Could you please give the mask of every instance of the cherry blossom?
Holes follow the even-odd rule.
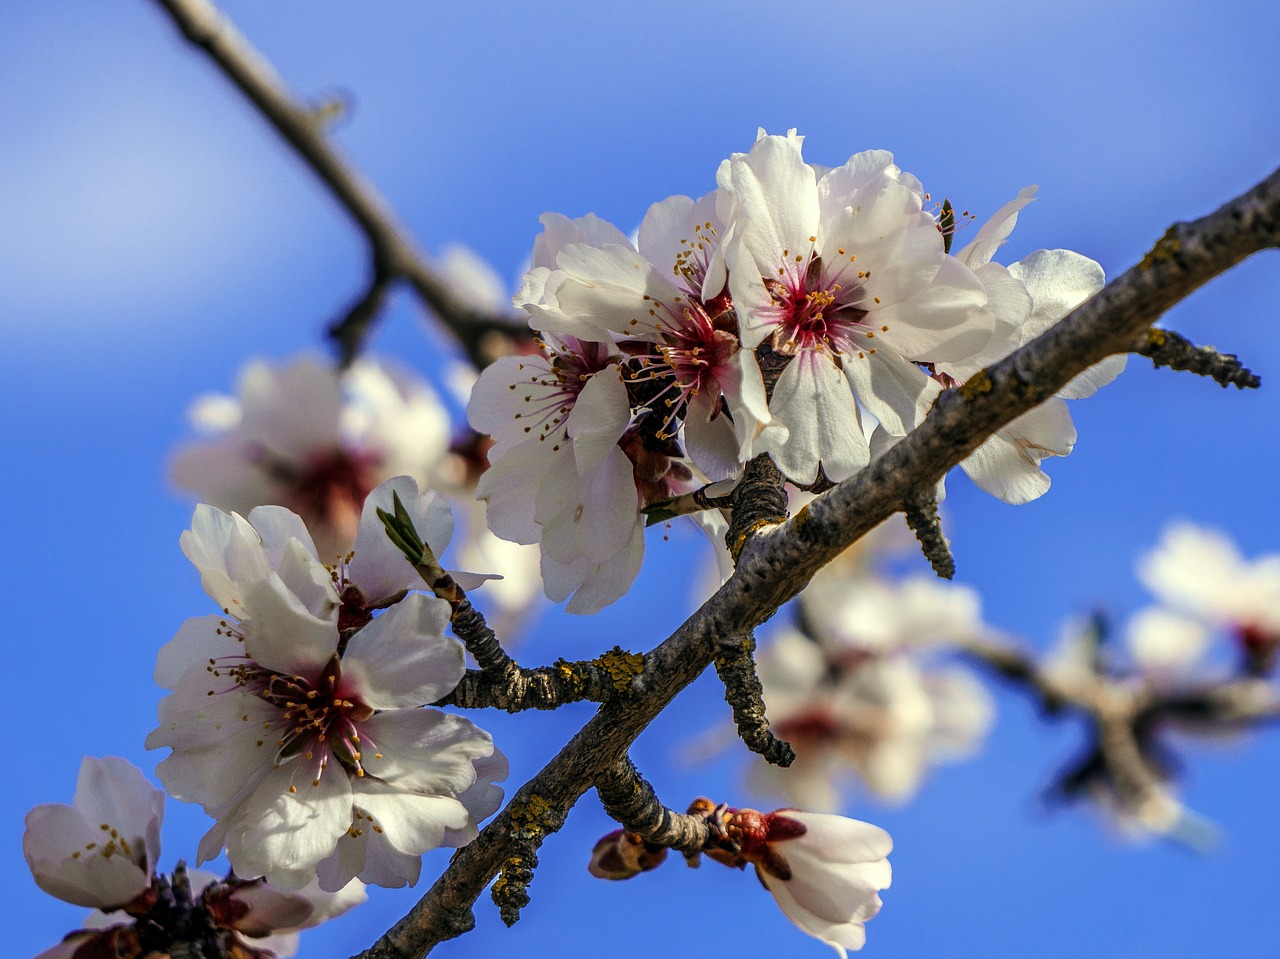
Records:
[[[787,429],[786,438],[763,444],[789,480],[812,483],[821,469],[830,480],[843,480],[869,462],[869,448],[861,426],[860,404],[893,435],[903,435],[920,421],[939,389],[915,361],[965,359],[986,345],[994,327],[983,284],[966,266],[946,254],[935,219],[923,209],[923,192],[915,178],[901,172],[885,150],[857,154],[841,167],[823,172],[806,163],[801,154],[802,137],[762,134],[748,154],[735,154],[719,167],[720,209],[728,229],[724,255],[743,345],[752,349],[763,344],[786,361],[768,404],[771,412]]]
[[[308,525],[321,557],[329,561],[352,548],[362,504],[370,491],[388,477],[405,473],[426,482],[448,446],[448,419],[440,400],[426,384],[402,370],[362,359],[342,373],[315,359],[303,358],[278,367],[256,359],[242,368],[236,397],[217,395],[200,398],[190,411],[193,424],[210,438],[181,447],[171,464],[174,482],[208,504],[243,514],[258,505],[279,504],[299,514]]]
[[[414,572],[378,527],[374,511],[397,491],[434,552],[448,541],[447,507],[430,494],[419,496],[412,480],[401,476],[381,486],[365,505],[354,554],[332,569],[319,563],[299,518],[280,507],[259,507],[246,519],[201,506],[183,545],[224,614],[188,620],[160,654],[155,678],[171,693],[160,704],[160,726],[148,736],[147,747],[174,749],[157,770],[172,796],[201,804],[217,822],[200,844],[200,862],[215,856],[224,846],[238,876],[267,878],[276,889],[297,890],[318,873],[323,888],[336,891],[354,877],[388,886],[416,882],[423,851],[467,840],[478,817],[493,812],[497,779],[507,771],[489,736],[465,719],[422,707],[450,692],[464,672],[462,647],[444,634],[451,613],[445,601],[415,593],[400,598]]]

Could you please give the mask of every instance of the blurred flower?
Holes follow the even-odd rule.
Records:
[[[125,907],[149,890],[159,854],[160,832],[164,811],[164,792],[154,788],[136,767],[119,757],[83,758],[72,805],[42,804],[28,812],[23,840],[24,856],[38,886],[49,894],[72,904],[106,910]]]
[[[956,665],[938,666],[906,653],[832,659],[816,642],[798,632],[790,631],[776,637],[760,658],[760,674],[772,730],[796,749],[796,761],[786,769],[758,762],[751,767],[751,781],[757,789],[783,795],[787,800],[812,809],[828,811],[842,807],[839,781],[852,770],[870,792],[886,800],[901,802],[916,794],[932,764],[969,757],[977,751],[990,728],[994,709],[988,692],[968,671]]]
[[[300,515],[310,529],[321,557],[330,561],[352,548],[362,503],[373,488],[390,476],[405,473],[425,482],[448,448],[448,416],[434,391],[410,374],[363,359],[342,373],[315,359],[303,358],[279,367],[255,359],[241,370],[237,397],[214,395],[198,399],[190,411],[193,424],[210,438],[181,447],[172,460],[173,482],[205,503],[244,514],[258,505],[280,504]]]
[[[982,620],[979,597],[973,590],[920,575],[893,582],[876,571],[874,559],[863,550],[821,571],[796,601],[796,626],[774,637],[759,656],[759,672],[772,731],[795,747],[796,761],[787,769],[756,762],[749,773],[754,786],[806,808],[830,812],[841,807],[840,780],[852,771],[874,795],[897,803],[917,793],[931,765],[970,757],[979,749],[991,725],[994,709],[990,695],[965,667],[940,660],[948,649],[993,634]],[[891,549],[894,528],[886,528],[870,549]]]
[[[1186,625],[1166,631],[1163,638],[1144,626],[1135,653],[1149,660],[1154,656],[1179,656],[1175,647],[1186,647],[1197,622],[1204,628],[1224,630],[1234,635],[1251,671],[1266,672],[1272,667],[1280,639],[1280,554],[1269,554],[1252,561],[1244,559],[1233,542],[1224,533],[1186,523],[1169,525],[1157,547],[1139,561],[1138,578],[1172,611],[1164,614],[1165,619],[1177,615]],[[1199,637],[1196,652],[1203,648],[1205,640]]]
[[[395,490],[434,551],[448,543],[447,508],[431,494],[419,495],[413,480],[399,476],[375,490],[365,505],[353,555],[333,569],[320,564],[299,518],[280,507],[259,507],[248,520],[201,506],[182,547],[200,569],[206,590],[227,613],[188,620],[158,658],[156,682],[173,692],[160,703],[160,726],[147,737],[148,748],[174,748],[157,770],[172,796],[200,803],[217,822],[200,844],[199,861],[214,857],[224,846],[237,875],[267,878],[276,889],[297,890],[318,874],[323,889],[337,890],[355,877],[384,886],[417,882],[422,852],[473,837],[476,817],[492,813],[494,786],[477,782],[481,772],[500,779],[506,767],[487,733],[459,717],[420,707],[446,696],[464,673],[462,647],[443,633],[451,615],[448,602],[416,593],[399,598],[416,573],[385,535],[374,508],[389,508]]]

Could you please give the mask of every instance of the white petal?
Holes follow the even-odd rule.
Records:
[[[344,770],[330,768],[314,782],[308,779],[309,773],[293,763],[269,772],[250,797],[240,804],[229,820],[226,841],[228,857],[237,874],[244,878],[266,877],[272,885],[285,890],[299,889],[311,880],[319,863],[330,855],[352,822],[352,794],[350,780]]]
[[[820,462],[829,478],[838,482],[851,476],[869,462],[869,448],[862,432],[859,413],[846,379],[825,354],[805,353],[793,359],[783,371],[775,387],[770,404],[773,415],[788,431],[784,443],[757,446],[758,452],[768,452],[780,470],[793,482],[809,483],[814,481]]]
[[[959,465],[980,488],[1004,501],[1015,505],[1029,502],[1046,492],[1051,483],[1039,464],[1045,457],[1069,455],[1077,436],[1063,400],[1053,398],[1040,406],[1024,414],[991,437]]]
[[[443,634],[450,620],[450,606],[445,600],[420,594],[412,594],[380,614],[351,637],[342,661],[342,689],[352,688],[360,701],[375,709],[392,709],[421,706],[438,700],[454,689],[465,672],[463,648],[458,641]]]
[[[244,648],[247,655],[264,667],[287,675],[298,674],[313,680],[336,652],[338,641],[336,615],[320,617],[308,610],[297,596],[288,589],[279,576],[274,574],[254,586],[246,597],[246,606],[252,613],[242,626],[245,637]]]

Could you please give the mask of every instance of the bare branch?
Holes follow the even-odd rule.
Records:
[[[949,580],[955,576],[955,561],[950,549],[950,544],[942,530],[936,496],[932,488],[919,490],[905,501],[904,508],[906,522],[915,535],[927,560],[938,577]]]
[[[603,772],[597,784],[597,791],[607,814],[637,836],[656,845],[675,849],[689,856],[701,851],[713,834],[707,818],[676,812],[663,806],[649,783],[639,773],[629,759],[625,759]]]
[[[529,341],[530,331],[509,319],[475,308],[432,270],[422,252],[373,185],[360,174],[325,136],[323,119],[288,89],[282,78],[210,0],[156,0],[191,43],[201,49],[250,101],[320,179],[369,240],[372,279],[368,290],[330,331],[345,366],[357,355],[390,279],[406,280],[425,306],[448,328],[477,367],[483,367],[505,351],[501,341]]]
[[[786,767],[794,762],[795,754],[790,744],[776,737],[769,728],[766,716],[762,685],[755,668],[754,654],[756,647],[754,635],[748,630],[734,635],[721,637],[714,662],[717,673],[725,687],[725,699],[731,707],[734,720],[739,736],[748,748],[773,764]]]
[[[608,702],[550,762],[524,786],[475,841],[461,850],[423,898],[361,959],[403,959],[425,955],[438,942],[458,934],[470,920],[470,906],[531,829],[543,835],[558,828],[576,800],[624,757],[635,737],[674,697],[712,662],[719,638],[755,628],[804,587],[815,572],[897,510],[921,486],[934,483],[997,430],[1052,395],[1075,376],[1107,356],[1130,350],[1140,334],[1175,303],[1254,252],[1280,245],[1280,174],[1278,170],[1256,187],[1201,220],[1170,229],[1178,244],[1178,256],[1149,256],[1036,340],[974,377],[961,389],[944,391],[923,424],[868,467],[820,497],[781,526],[760,525],[755,535],[743,535],[735,574],[709,601],[646,657],[644,671],[633,681],[634,697]]]
[[[1231,384],[1240,389],[1261,387],[1261,377],[1244,367],[1235,354],[1224,354],[1209,346],[1198,346],[1176,332],[1162,329],[1150,329],[1142,335],[1137,352],[1151,359],[1155,366],[1190,372],[1213,379],[1224,388]]]

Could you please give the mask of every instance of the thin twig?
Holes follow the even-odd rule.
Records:
[[[306,163],[363,232],[370,245],[371,285],[352,310],[329,330],[345,365],[361,348],[375,311],[359,308],[379,305],[383,286],[392,278],[406,280],[425,306],[439,318],[479,369],[505,351],[501,340],[529,341],[529,331],[510,319],[474,307],[433,270],[411,236],[376,189],[325,136],[324,123],[315,110],[290,91],[284,80],[210,0],[156,0],[190,43],[202,49]]]
[[[1221,353],[1211,346],[1197,346],[1182,335],[1170,330],[1150,329],[1141,336],[1137,352],[1151,359],[1155,366],[1190,372],[1212,379],[1224,388],[1233,384],[1240,389],[1261,387],[1261,378],[1244,366],[1236,355]]]

